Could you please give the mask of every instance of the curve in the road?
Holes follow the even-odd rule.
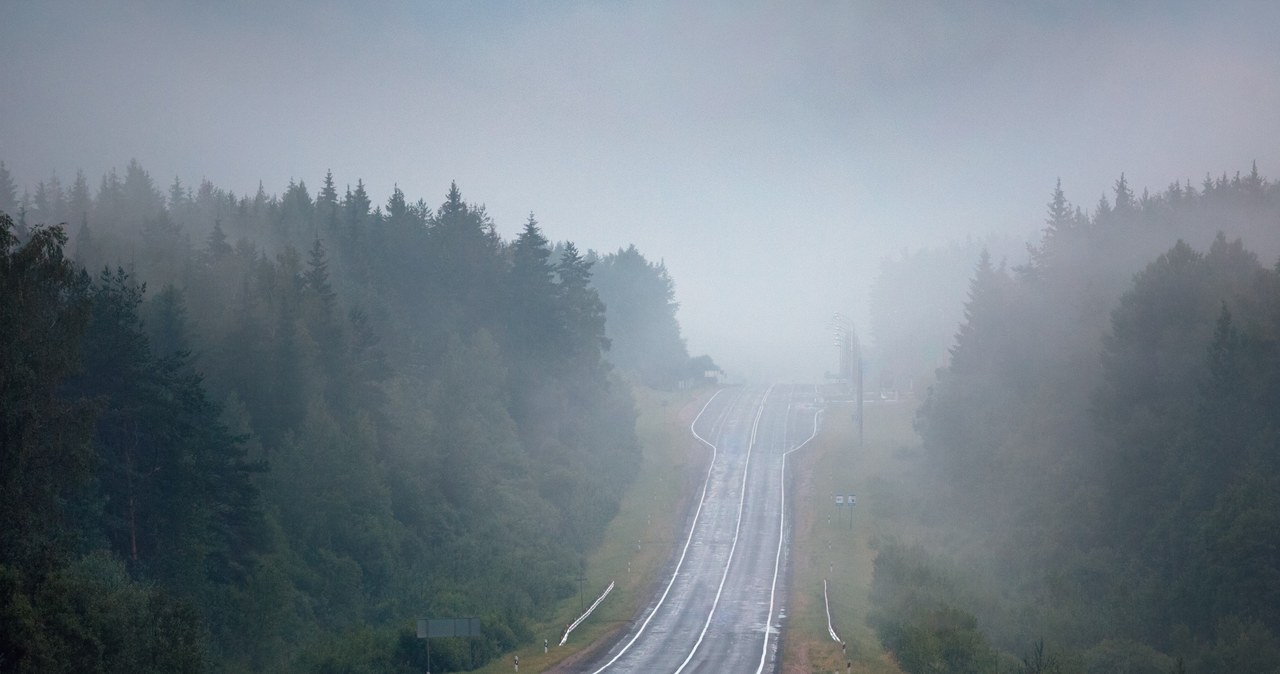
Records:
[[[755,444],[760,421],[773,386],[771,385],[766,391],[760,403],[753,424],[748,444],[748,448],[743,473],[742,485],[733,539],[716,594],[706,620],[697,640],[682,663],[673,674],[680,674],[692,659],[703,640],[710,625],[718,606],[737,546],[741,529],[742,513],[746,498],[747,487],[752,451]],[[767,641],[767,625],[766,627],[766,643]]]
[[[786,493],[787,465],[791,454],[808,446],[816,436],[821,418],[817,407],[796,404],[797,395],[808,398],[807,392],[793,391],[791,387],[770,386],[763,390],[718,391],[703,404],[690,426],[691,437],[712,450],[699,500],[692,507],[687,538],[677,551],[668,580],[643,617],[634,624],[636,631],[617,642],[614,653],[602,653],[602,659],[579,671],[601,674],[618,670],[687,674],[728,671],[767,673],[776,669],[780,644],[779,629],[774,629],[775,612],[786,599],[786,588],[780,588],[787,531]],[[801,419],[812,422],[811,434],[796,445],[790,437],[790,424]],[[756,669],[750,669],[756,637],[763,639]],[[768,562],[768,540],[777,535],[773,563]],[[715,572],[722,573],[719,582],[712,586]],[[763,635],[755,634],[763,617]],[[738,490],[738,503],[733,503],[733,490]]]
[[[695,532],[698,519],[701,513],[718,454],[717,447],[697,433],[696,424],[711,404],[725,389],[719,389],[704,405],[689,427],[693,436],[712,450],[712,458],[708,469],[701,496],[685,543],[670,580],[658,601],[632,639],[611,659],[591,674],[599,674],[611,666],[628,651],[641,636],[666,599],[679,574]]]
[[[781,555],[785,539],[786,473],[787,460],[790,454],[806,446],[816,435],[818,428],[818,421],[822,411],[814,415],[812,434],[801,443],[783,453],[782,460],[781,491],[781,504],[779,522],[779,535],[778,546],[775,558],[775,565],[770,594],[769,610],[766,621],[760,661],[755,674],[762,674],[766,663],[769,641],[768,636],[773,617],[777,583],[780,567]]]

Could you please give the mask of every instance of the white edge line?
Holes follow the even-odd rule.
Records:
[[[784,539],[786,498],[785,494],[786,476],[786,463],[790,454],[806,446],[816,435],[818,428],[818,420],[822,413],[821,409],[814,415],[813,430],[809,438],[790,450],[783,453],[781,485],[781,504],[779,526],[779,541],[775,559],[775,567],[770,596],[770,605],[765,627],[761,658],[755,674],[762,674],[765,663],[768,649],[770,627],[772,626],[777,581],[779,573],[781,553]]]
[[[720,389],[708,400],[690,425],[690,430],[693,436],[712,450],[712,458],[697,509],[685,543],[675,569],[667,586],[659,600],[633,637],[612,659],[591,674],[598,674],[614,664],[641,636],[649,623],[663,604],[677,577],[691,543],[704,502],[710,479],[718,454],[716,446],[697,433],[696,424],[711,403],[726,389]]]
[[[760,403],[749,440],[746,461],[744,465],[740,499],[733,541],[716,594],[706,620],[697,640],[686,658],[673,674],[680,674],[692,659],[703,640],[715,613],[733,560],[739,538],[742,514],[744,506],[752,451],[755,444],[759,423],[761,419],[769,396],[775,386],[769,385]]]

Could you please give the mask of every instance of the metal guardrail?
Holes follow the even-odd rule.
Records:
[[[826,610],[827,626],[830,637],[838,643],[843,643],[835,631],[832,624],[829,602],[828,595],[828,583],[827,579],[823,579],[824,597],[824,602]]]
[[[569,634],[585,620],[603,601],[615,587],[615,582],[611,582],[604,591],[586,611],[567,627],[558,645],[563,646],[567,641]]]

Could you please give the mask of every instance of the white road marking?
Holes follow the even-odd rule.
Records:
[[[675,581],[678,576],[694,534],[706,496],[711,477],[718,455],[717,447],[697,433],[696,424],[708,407],[725,389],[720,389],[708,400],[690,425],[691,434],[698,440],[712,449],[712,459],[707,472],[707,476],[700,499],[689,534],[676,567],[667,586],[658,602],[630,641],[611,659],[592,674],[598,674],[614,664],[640,637],[652,619],[664,603]]]
[[[718,459],[718,447],[697,432],[696,425],[711,404],[725,389],[720,389],[708,400],[690,425],[691,435],[712,450],[712,459],[689,533],[671,577],[663,593],[634,636],[607,662],[591,674],[599,674],[613,665],[638,641],[666,600],[679,574],[688,552],[709,490],[711,478]],[[733,538],[718,588],[702,630],[687,656],[673,674],[679,674],[689,665],[703,641],[716,612],[739,541],[751,457],[766,404],[775,386],[769,386],[761,400],[752,426],[743,473],[740,498]],[[785,531],[785,498],[786,462],[790,454],[806,446],[816,435],[821,415],[820,411],[814,415],[812,433],[802,443],[783,453],[781,502],[778,549],[775,554],[775,565],[765,626],[761,659],[756,673],[761,674],[765,665],[776,600],[776,586],[780,571],[780,563]],[[792,407],[789,403],[787,418],[788,422]]]
[[[781,494],[781,503],[779,523],[779,541],[775,559],[775,567],[770,595],[770,606],[766,621],[760,662],[755,674],[762,674],[765,665],[770,631],[772,623],[777,580],[779,574],[780,560],[784,539],[786,498],[785,494],[786,476],[785,477],[787,459],[790,454],[806,446],[816,435],[818,427],[818,420],[821,413],[821,409],[814,417],[812,434],[805,441],[783,454],[782,461]],[[788,420],[790,413],[790,405],[788,405]]]
[[[737,520],[732,544],[713,603],[703,628],[697,640],[686,658],[673,674],[679,674],[690,662],[703,640],[717,608],[738,542],[743,508],[745,503],[746,487],[752,450],[753,450],[760,420],[763,414],[769,395],[773,388],[772,384],[766,391],[753,424],[748,446],[746,461],[743,470],[743,476]]]

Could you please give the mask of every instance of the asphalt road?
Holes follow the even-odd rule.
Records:
[[[783,469],[785,453],[804,443],[815,431],[814,387],[775,386],[767,388],[728,388],[716,394],[691,427],[703,449],[714,454],[700,500],[693,510],[654,597],[610,648],[575,666],[574,671],[588,673],[748,673],[777,671],[778,636],[785,619],[783,612],[787,554],[785,542]]]

